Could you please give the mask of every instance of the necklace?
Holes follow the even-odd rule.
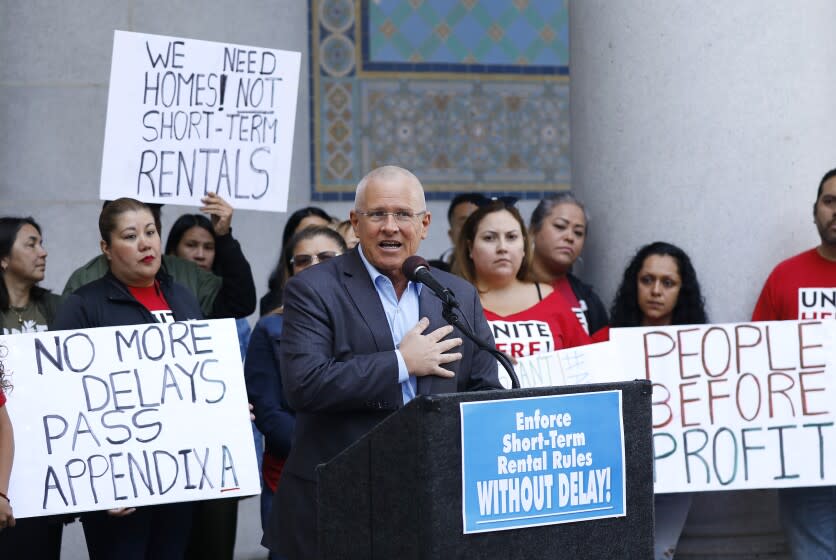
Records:
[[[26,312],[30,308],[28,303],[22,307],[17,307],[11,306],[8,308],[17,315],[18,325],[22,325],[24,321],[22,314]]]

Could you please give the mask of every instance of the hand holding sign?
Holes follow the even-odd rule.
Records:
[[[115,517],[125,517],[135,512],[137,508],[114,508],[108,510],[108,515]]]
[[[15,527],[15,519],[12,510],[10,502],[0,497],[0,530],[9,527]]]
[[[230,232],[232,215],[234,210],[231,205],[218,194],[210,192],[200,200],[204,205],[199,209],[203,212],[210,214],[214,231],[217,236],[222,236],[226,235]]]

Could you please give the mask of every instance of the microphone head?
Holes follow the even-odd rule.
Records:
[[[402,265],[402,272],[407,279],[411,281],[416,281],[416,273],[418,269],[422,267],[429,268],[429,264],[426,259],[418,255],[414,255],[407,258]]]

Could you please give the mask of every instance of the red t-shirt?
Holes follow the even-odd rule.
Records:
[[[265,452],[263,455],[262,472],[264,480],[270,490],[274,493],[276,492],[278,483],[285,463],[285,459],[276,457],[270,453]]]
[[[484,310],[498,349],[516,358],[583,345],[591,343],[589,337],[584,330],[562,296],[556,290],[530,308],[507,316],[501,316],[487,309]]]
[[[145,307],[150,311],[158,323],[170,323],[175,321],[173,314],[160,289],[159,282],[156,280],[152,286],[144,287],[128,287],[131,294]]]
[[[600,329],[592,334],[591,339],[593,343],[597,343],[602,342],[609,341],[610,326],[605,326]]]
[[[585,332],[589,333],[589,326],[586,314],[586,305],[581,303],[571,286],[568,276],[563,276],[555,281],[552,285],[555,291],[559,292],[575,315]]]
[[[2,389],[0,389],[0,406],[4,406],[6,402],[6,397]]]
[[[779,320],[836,319],[836,262],[825,260],[814,248],[786,260],[777,265],[767,279],[755,307],[752,317],[753,321]]]

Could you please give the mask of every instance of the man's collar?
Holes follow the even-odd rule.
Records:
[[[362,247],[359,243],[357,246],[357,250],[362,262],[368,273],[374,285],[377,286],[377,280],[379,277],[383,277],[391,282],[391,280],[382,273],[368,261],[363,252]],[[411,281],[408,281],[407,288],[408,290],[414,284],[420,296],[422,284],[418,283],[415,283]]]
[[[361,244],[357,244],[357,249],[363,264],[370,276],[372,280],[372,282],[376,284],[376,279],[380,276],[385,276],[368,261],[363,252]]]

